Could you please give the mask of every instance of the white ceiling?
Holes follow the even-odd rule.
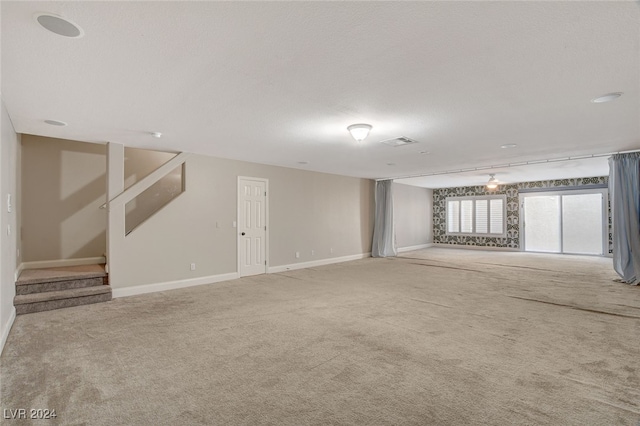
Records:
[[[396,177],[538,160],[640,149],[640,7],[638,2],[106,2],[2,2],[2,96],[17,132],[101,143],[111,141],[134,147],[189,152],[366,178]],[[496,172],[502,182],[607,174],[606,158],[507,168]],[[74,40],[50,33],[35,23],[35,12],[55,13],[80,25],[85,36]],[[431,187],[483,184],[488,178],[489,170],[424,178],[409,183]],[[348,124],[367,122],[374,127],[366,141],[357,144],[346,131]],[[421,143],[394,148],[378,142],[403,135]],[[590,99],[611,92],[625,92],[616,102],[593,104]],[[44,124],[46,118],[70,123],[64,128]],[[499,148],[508,142],[519,145],[511,150]],[[151,137],[149,132],[163,132],[161,140]]]

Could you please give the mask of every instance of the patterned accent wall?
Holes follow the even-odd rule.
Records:
[[[438,189],[433,189],[433,228],[434,242],[447,244],[510,248],[515,249],[520,249],[520,232],[519,228],[520,218],[520,207],[519,190],[526,189],[548,188],[552,190],[559,190],[581,186],[608,184],[608,176],[598,177],[552,180],[500,185],[494,190],[489,190],[484,186],[474,186]],[[506,220],[507,228],[506,237],[493,237],[446,235],[446,197],[501,195],[505,194],[507,199],[506,212]],[[609,227],[609,253],[612,253],[611,215],[610,202],[609,207],[608,221]]]

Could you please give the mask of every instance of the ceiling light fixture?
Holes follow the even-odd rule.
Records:
[[[67,123],[62,121],[56,120],[44,120],[45,123],[54,126],[67,126]]]
[[[504,149],[508,149],[517,147],[517,145],[512,143],[511,144],[507,144],[501,145],[501,148]]]
[[[66,37],[73,38],[79,38],[84,35],[84,31],[76,24],[68,20],[56,15],[48,13],[40,13],[35,16],[36,21],[45,29],[56,34]]]
[[[490,189],[496,189],[498,185],[498,182],[496,178],[495,179],[495,174],[490,174],[490,178],[486,185],[487,188]]]
[[[620,97],[623,93],[621,92],[616,92],[612,93],[609,93],[593,99],[590,101],[593,103],[603,103],[612,101]]]
[[[161,132],[151,132],[151,136],[155,138],[161,138],[162,134]]]
[[[354,139],[358,142],[360,142],[366,138],[372,128],[372,126],[368,124],[354,124],[347,127],[347,129],[351,134]]]

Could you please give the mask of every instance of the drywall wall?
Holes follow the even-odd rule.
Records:
[[[373,219],[373,181],[194,155],[187,162],[187,191],[126,237],[126,246],[118,250],[120,261],[110,258],[112,282],[131,286],[209,276],[236,272],[236,233],[233,227],[237,212],[237,176],[263,177],[270,180],[270,244],[269,248],[270,266],[285,265],[369,253]],[[106,196],[106,146],[23,134],[22,176],[24,247],[24,262],[102,256],[106,248],[106,210],[99,209]],[[173,154],[146,155],[138,150],[126,149],[125,154],[125,185],[130,186],[170,158]],[[196,271],[189,270],[190,263],[197,263]],[[300,251],[300,258],[295,258],[295,251]]]
[[[182,189],[182,168],[178,167],[175,172],[167,176],[126,204],[125,208],[126,222],[125,229],[130,230],[135,228],[171,200],[175,195],[180,193]],[[177,154],[164,152],[124,147],[124,187],[128,188],[175,156]]]
[[[160,151],[148,150],[126,147],[124,147],[124,174],[125,178],[124,183],[126,189],[149,174],[176,155],[175,153],[169,153]]]
[[[23,262],[99,257],[104,254],[106,245],[106,211],[99,208],[105,201],[106,183],[106,145],[87,143],[29,135],[22,135],[22,192]]]
[[[433,190],[429,189],[396,183],[393,183],[394,217],[396,244],[399,249],[427,244],[433,242],[433,234],[432,230],[433,216]]]
[[[484,186],[477,186],[433,189],[433,215],[434,243],[440,243],[458,245],[507,248],[512,249],[520,249],[520,191],[527,190],[549,189],[549,191],[596,185],[606,185],[608,181],[608,176],[591,177],[568,179],[525,182],[501,185],[495,190],[489,190]],[[503,194],[507,196],[507,234],[506,238],[450,235],[446,234],[446,197],[463,196],[496,195]],[[611,212],[609,207],[609,253],[611,253],[612,242],[611,225]]]
[[[24,233],[23,262],[50,261],[102,257],[106,249],[106,210],[98,209],[106,200],[106,145],[29,135],[22,135],[22,198],[25,202],[22,216]],[[133,184],[175,155],[170,153],[126,148],[124,170],[126,187]]]
[[[269,207],[267,215],[270,239],[268,247],[269,267],[370,253],[373,223],[373,181],[197,155],[193,155],[186,161],[186,191],[127,236],[120,236],[110,243],[113,247],[110,258],[111,271],[110,280],[114,289],[237,273],[237,228],[232,227],[237,218],[237,176],[265,178],[269,180]],[[190,271],[190,263],[196,263],[196,271]],[[296,250],[301,256],[295,257]]]
[[[0,149],[0,231],[3,235],[0,239],[0,335],[0,353],[3,348],[15,315],[15,310],[13,306],[13,299],[15,295],[15,273],[18,261],[17,253],[20,248],[19,239],[19,209],[20,205],[17,194],[19,184],[17,167],[20,156],[20,138],[14,130],[4,103],[1,102],[0,123],[1,130]],[[11,211],[9,212],[8,203],[9,194],[11,198]]]

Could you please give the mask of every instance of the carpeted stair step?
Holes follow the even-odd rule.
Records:
[[[88,304],[110,301],[112,297],[111,288],[108,284],[88,287],[78,288],[20,295],[15,296],[14,303],[16,310],[16,314],[22,314],[38,312]]]
[[[75,279],[71,279],[68,277],[64,277],[36,280],[20,280],[16,282],[16,295],[24,295],[45,292],[58,291],[70,289],[87,288],[87,287],[100,286],[107,284],[106,280],[107,280],[106,276],[96,276],[94,277],[84,277]]]

